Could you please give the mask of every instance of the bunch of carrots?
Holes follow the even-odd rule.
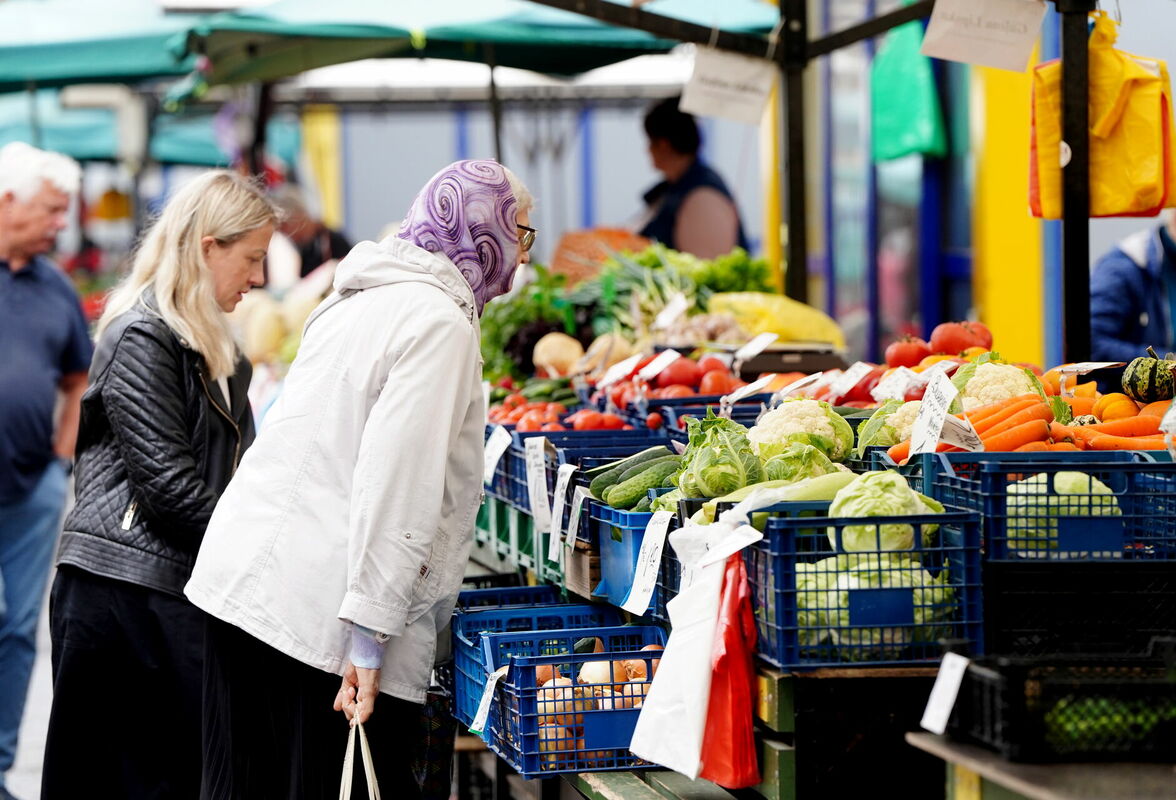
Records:
[[[1009,452],[1104,450],[1165,450],[1164,436],[1159,430],[1161,417],[1149,414],[1082,426],[1068,426],[1057,423],[1049,405],[1038,394],[1027,394],[1011,400],[974,409],[966,414],[988,451]],[[909,457],[911,442],[907,440],[889,448],[888,454],[895,463],[902,464]],[[940,443],[938,452],[959,451],[956,447]]]

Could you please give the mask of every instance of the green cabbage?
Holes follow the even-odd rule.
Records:
[[[668,510],[676,513],[678,510],[678,501],[686,496],[680,489],[673,489],[672,491],[659,495],[653,502],[651,506],[651,511]]]
[[[1058,545],[1057,517],[1120,516],[1122,512],[1112,490],[1103,482],[1085,473],[1072,471],[1054,473],[1051,487],[1050,475],[1042,473],[1010,484],[1007,491],[1007,535],[1009,552],[1024,555],[1042,554],[1037,551],[1056,549]]]
[[[941,504],[910,489],[904,477],[894,470],[863,473],[838,492],[829,509],[829,516],[837,518],[851,517],[906,516],[944,513]],[[841,546],[848,552],[903,550],[911,550],[914,546],[914,526],[902,523],[888,523],[879,525],[846,525],[841,530]],[[938,528],[933,525],[923,525],[922,529],[925,546],[929,544]],[[837,529],[829,528],[829,538],[832,545],[837,548]]]
[[[828,474],[837,470],[837,466],[818,448],[798,442],[793,442],[785,451],[766,460],[763,465],[765,479],[771,481],[777,480],[794,482],[807,478]]]
[[[689,444],[683,456],[683,467],[678,476],[678,487],[686,497],[719,497],[763,479],[763,468],[759,458],[752,449],[745,428],[737,423],[714,415],[712,408],[705,419],[689,421]]]

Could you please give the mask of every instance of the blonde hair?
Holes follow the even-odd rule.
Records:
[[[279,213],[257,184],[234,173],[216,169],[193,179],[167,201],[165,208],[139,243],[129,274],[111,293],[97,328],[99,336],[114,319],[139,304],[145,291],[153,288],[159,316],[185,343],[204,357],[212,379],[233,375],[239,353],[225,315],[216,302],[212,275],[205,262],[201,240],[209,235],[222,245],[229,245],[267,224],[277,224]]]

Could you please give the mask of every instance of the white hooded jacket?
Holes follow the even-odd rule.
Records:
[[[381,691],[412,702],[424,702],[438,634],[450,617],[468,557],[482,484],[484,417],[478,320],[472,290],[449,259],[390,236],[381,243],[361,242],[338,266],[332,295],[308,318],[300,350],[278,399],[220,501],[208,527],[186,594],[195,605],[302,662],[341,675],[349,651],[351,622],[390,636],[381,671]]]

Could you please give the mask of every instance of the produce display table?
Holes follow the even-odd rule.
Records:
[[[1176,765],[1135,763],[1043,764],[1012,763],[985,749],[925,733],[907,733],[906,738],[910,744],[947,762],[947,800],[1176,800]]]
[[[579,796],[591,800],[729,800],[734,796],[715,784],[701,780],[694,781],[676,773],[665,771],[644,771],[646,772],[582,773],[566,776],[563,781]],[[567,797],[569,793],[563,792],[560,797]]]

